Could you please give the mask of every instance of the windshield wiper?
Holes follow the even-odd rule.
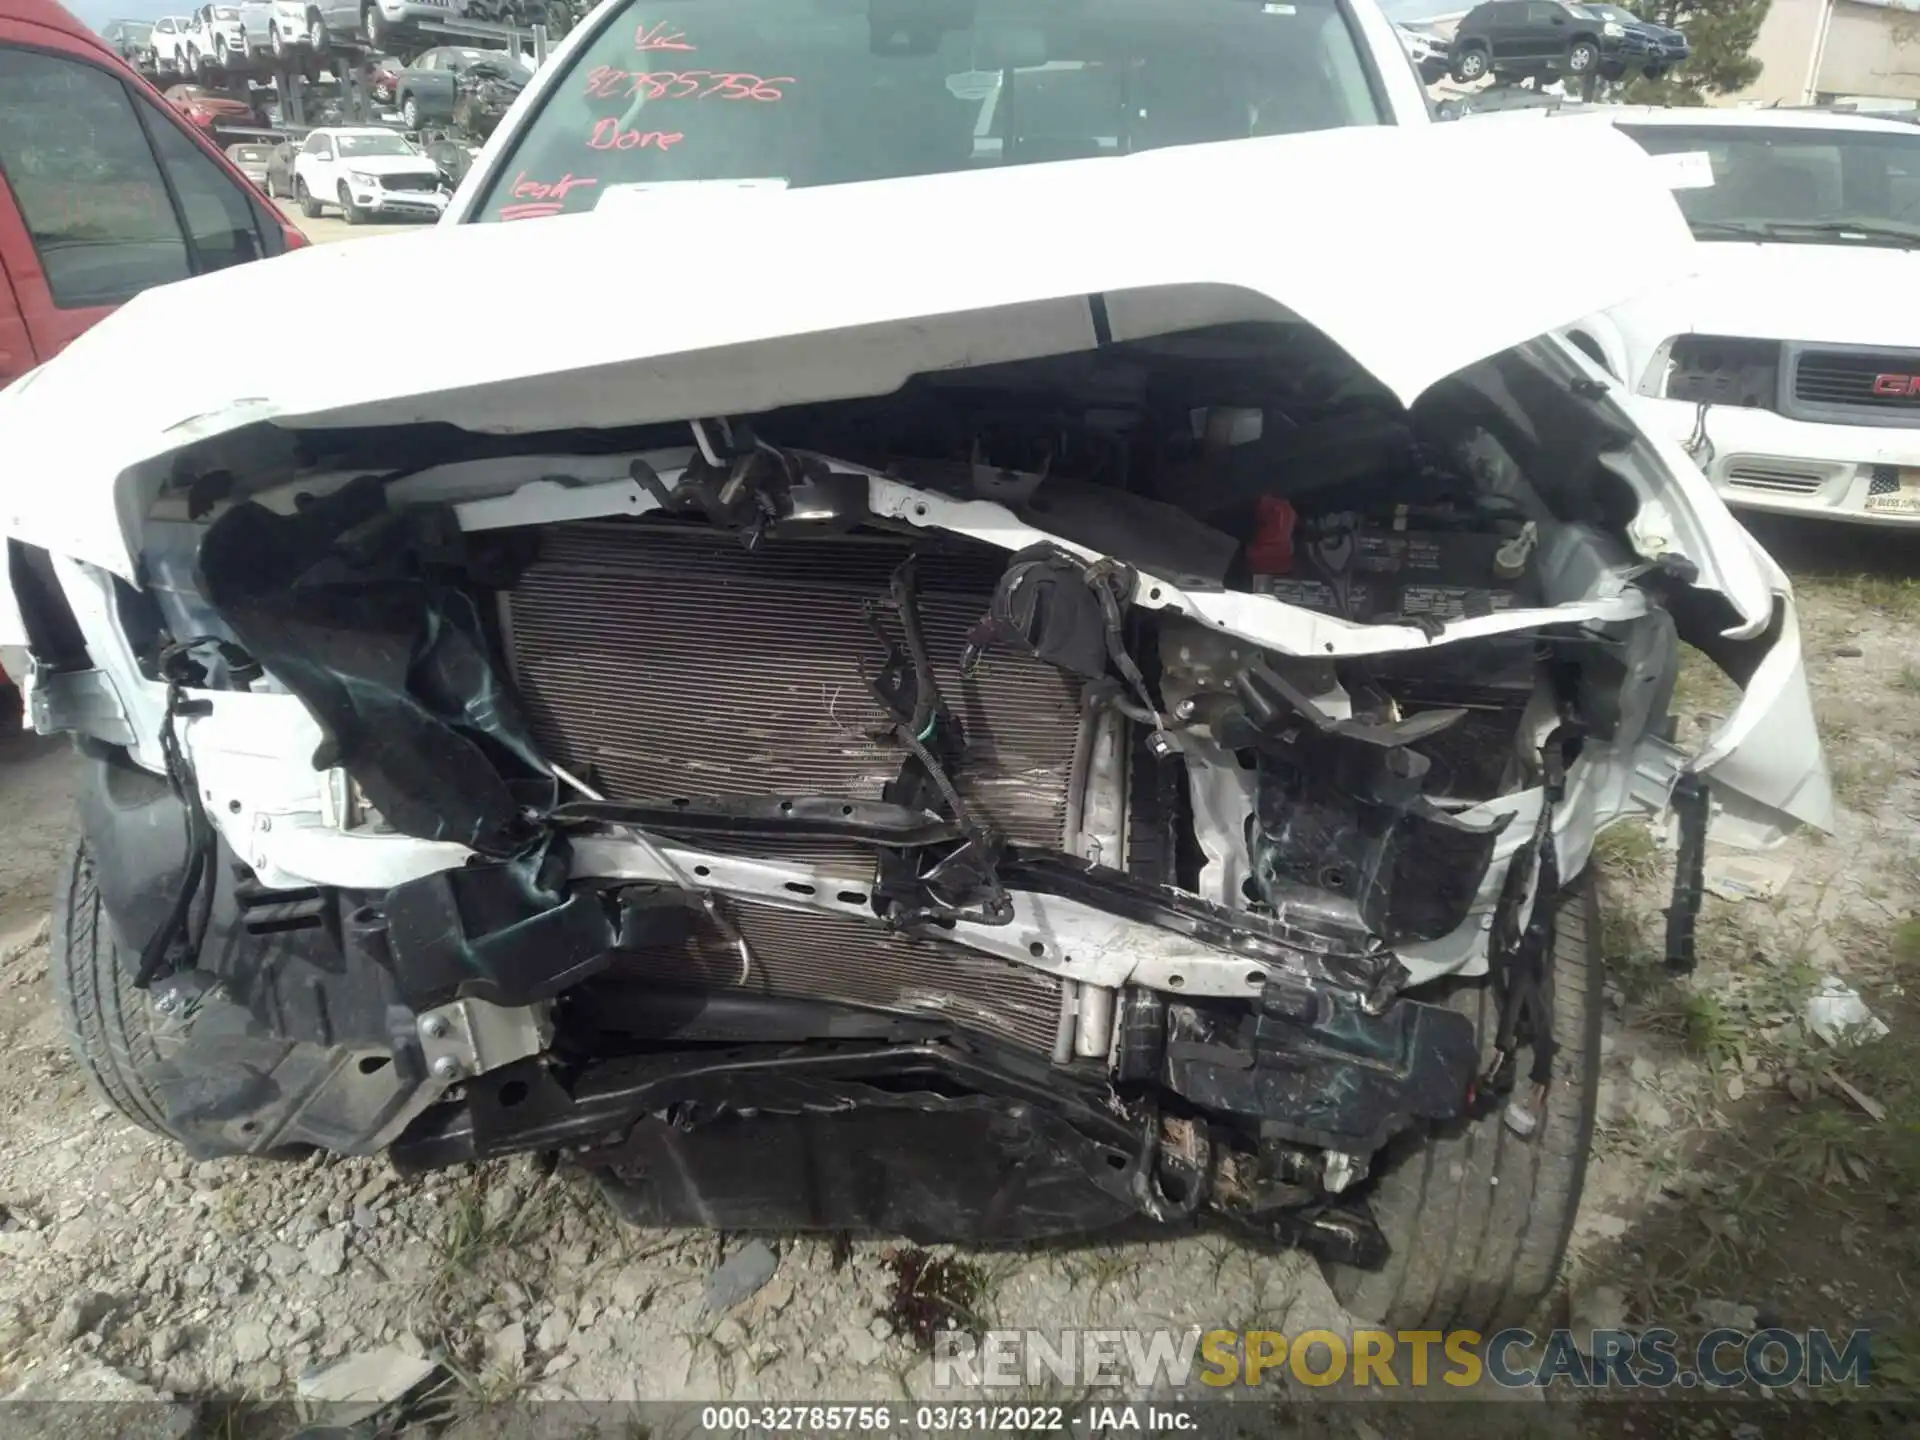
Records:
[[[1691,221],[1691,228],[1697,238],[1718,237],[1752,238],[1757,239],[1766,237],[1772,229],[1765,222],[1730,220]]]
[[[1896,244],[1908,247],[1920,247],[1920,225],[1908,225],[1888,221],[1836,219],[1815,221],[1720,220],[1694,222],[1692,227],[1696,237],[1731,237],[1753,239],[1787,239],[1821,237],[1855,237],[1864,241]]]

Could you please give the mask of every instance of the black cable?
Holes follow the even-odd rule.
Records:
[[[1163,749],[1171,751],[1172,745],[1165,721],[1158,709],[1142,671],[1125,644],[1124,617],[1114,583],[1130,584],[1130,577],[1111,561],[1103,560],[1087,568],[1084,579],[1099,600],[1105,628],[1108,657],[1151,718],[1149,724]]]
[[[1494,983],[1503,988],[1491,1062],[1474,1087],[1483,1103],[1510,1092],[1514,1082],[1514,1059],[1521,1044],[1531,1044],[1533,1057],[1528,1079],[1543,1090],[1550,1082],[1559,1046],[1553,1032],[1552,997],[1552,964],[1557,935],[1556,903],[1561,877],[1553,822],[1554,806],[1565,796],[1565,746],[1570,730],[1564,725],[1551,734],[1542,748],[1544,779],[1541,809],[1529,844],[1509,863],[1508,888],[1517,899],[1522,862],[1533,870],[1533,903],[1526,928],[1517,936],[1495,934],[1488,964]]]
[[[1698,402],[1693,432],[1683,447],[1699,466],[1704,470],[1711,464],[1717,452],[1707,430],[1707,416],[1712,402]]]
[[[177,940],[193,944],[189,917],[211,864],[216,833],[206,817],[190,765],[180,748],[175,722],[208,711],[207,703],[186,700],[180,664],[192,650],[203,644],[220,644],[216,638],[203,636],[164,647],[158,656],[158,668],[167,681],[167,698],[159,739],[168,784],[185,811],[187,865],[167,918],[142,947],[133,984],[136,989],[147,990],[166,968],[171,974],[170,953]],[[200,928],[203,939],[213,893],[208,886]]]

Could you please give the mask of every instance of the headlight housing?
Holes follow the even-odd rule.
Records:
[[[1607,22],[1603,28],[1603,34],[1610,38],[1621,38],[1626,34],[1624,26],[1616,22]]]
[[[351,184],[364,188],[379,188],[379,182],[378,177],[363,172],[349,171],[347,176]]]
[[[1781,345],[1775,341],[1705,335],[1682,335],[1671,342],[1663,390],[1666,398],[1696,404],[1708,404],[1773,410],[1778,406]]]

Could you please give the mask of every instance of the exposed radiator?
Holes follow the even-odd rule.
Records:
[[[657,800],[718,795],[810,794],[875,798],[900,769],[902,752],[873,734],[885,723],[860,676],[884,657],[863,613],[863,601],[881,599],[912,542],[885,536],[831,536],[767,542],[754,552],[702,526],[616,521],[545,527],[539,556],[509,597],[504,620],[513,667],[537,737],[550,755],[576,773],[593,770],[611,799]],[[1016,842],[1058,848],[1067,842],[1069,783],[1081,730],[1080,687],[1049,665],[997,651],[967,680],[958,673],[966,632],[978,621],[1006,557],[981,546],[965,552],[923,551],[917,568],[921,623],[944,696],[964,727],[968,749],[954,777],[968,805]],[[811,996],[918,1013],[938,1011],[1039,1048],[1051,1046],[1059,984],[1047,976],[938,942],[908,942],[856,921],[737,906],[735,915],[760,963],[748,987],[772,995]],[[708,933],[676,955],[633,955],[626,966],[668,983],[708,989],[738,983],[739,956]],[[729,847],[807,860],[864,887],[872,882],[873,860],[856,846],[820,843]]]

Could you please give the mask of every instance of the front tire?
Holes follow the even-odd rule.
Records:
[[[1593,73],[1598,65],[1600,57],[1598,48],[1593,42],[1585,40],[1575,40],[1570,47],[1567,56],[1567,69],[1571,75],[1584,77]]]
[[[316,57],[327,55],[330,50],[330,38],[324,18],[316,8],[309,12],[307,38],[310,51]]]
[[[338,202],[342,210],[345,223],[350,226],[356,226],[362,224],[366,218],[366,212],[355,206],[352,201],[347,182],[341,181],[338,191]]]
[[[55,883],[49,965],[55,1000],[71,1050],[95,1095],[132,1122],[153,1133],[177,1140],[183,1138],[168,1125],[163,1106],[146,1078],[157,1062],[147,997],[131,985],[139,957],[119,946],[102,910],[91,855],[84,840],[74,841]]]
[[[320,218],[322,211],[321,204],[311,193],[304,179],[296,175],[295,182],[295,195],[300,211],[305,218],[314,219]]]
[[[1522,1323],[1556,1280],[1578,1208],[1597,1114],[1603,998],[1599,912],[1591,870],[1559,896],[1551,978],[1555,1038],[1559,1044],[1554,1075],[1534,1136],[1524,1141],[1505,1125],[1499,1110],[1478,1120],[1456,1121],[1437,1133],[1403,1135],[1383,1154],[1366,1194],[1393,1253],[1379,1272],[1329,1264],[1328,1277],[1342,1304],[1362,1320],[1379,1320],[1396,1329],[1475,1328],[1486,1334]],[[1444,1003],[1476,1018],[1484,1044],[1489,1044],[1497,1021],[1491,987],[1483,980],[1458,982]],[[1525,1086],[1530,1054],[1524,1050],[1518,1061],[1518,1089]]]
[[[408,129],[418,129],[420,125],[420,111],[418,101],[416,96],[409,94],[401,105],[401,114],[403,122]]]
[[[371,48],[375,51],[385,51],[389,49],[392,38],[391,30],[377,4],[368,4],[363,13],[364,26]]]
[[[1454,60],[1451,73],[1454,80],[1463,84],[1474,83],[1486,77],[1491,72],[1491,62],[1489,54],[1484,48],[1472,47],[1461,52]]]

